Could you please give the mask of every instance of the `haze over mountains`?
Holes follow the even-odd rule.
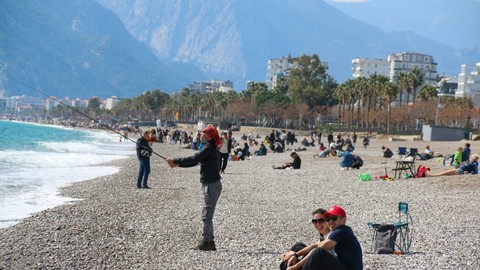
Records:
[[[132,97],[148,90],[159,89],[166,92],[177,91],[193,82],[211,79],[232,80],[237,90],[244,90],[246,80],[265,81],[267,59],[317,53],[321,60],[328,62],[330,72],[339,83],[351,77],[351,59],[358,57],[385,59],[386,55],[400,51],[414,51],[433,55],[438,64],[438,73],[457,74],[461,63],[473,63],[480,59],[478,50],[460,52],[449,46],[411,32],[386,32],[378,27],[363,23],[350,17],[322,0],[291,1],[287,0],[223,0],[219,1],[199,0],[195,1],[181,0],[86,0],[82,1],[64,0],[23,1],[3,0],[0,6],[0,85],[8,95],[28,94],[39,95],[9,79],[14,78],[51,95],[87,98],[94,95],[104,98],[114,95],[122,97]]]

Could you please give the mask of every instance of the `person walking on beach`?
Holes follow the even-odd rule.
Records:
[[[346,213],[344,209],[339,206],[332,206],[324,215],[325,218],[331,231],[327,239],[318,243],[316,248],[305,257],[305,262],[302,268],[301,268],[296,264],[286,269],[290,270],[300,269],[305,270],[331,269],[344,270],[363,270],[363,262],[361,245],[350,227],[346,225]],[[333,248],[335,250],[336,256],[327,251]]]
[[[139,160],[139,170],[137,180],[137,188],[142,188],[149,189],[148,182],[148,178],[150,171],[150,157],[153,151],[148,140],[150,137],[150,130],[144,130],[141,137],[137,140],[136,145],[136,149],[137,157]]]
[[[214,238],[213,218],[217,202],[222,191],[222,188],[220,172],[220,155],[217,148],[221,142],[217,129],[211,125],[206,126],[201,133],[200,139],[204,145],[200,151],[189,157],[182,158],[166,159],[167,162],[171,168],[178,167],[192,167],[198,164],[201,164],[200,173],[200,180],[204,197],[204,201],[202,214],[203,228],[203,240],[194,248],[200,250],[209,251],[215,251],[216,249]]]

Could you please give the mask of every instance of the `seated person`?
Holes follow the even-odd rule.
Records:
[[[462,162],[468,161],[468,160],[470,156],[471,151],[470,148],[470,143],[466,143],[463,149],[462,154]]]
[[[293,161],[291,162],[285,163],[284,165],[276,167],[275,166],[271,166],[275,169],[285,169],[287,168],[300,169],[301,165],[301,160],[299,156],[296,152],[292,152],[289,156],[293,158]]]
[[[255,150],[254,155],[261,156],[263,156],[267,154],[267,150],[264,144],[265,143],[261,143],[260,147],[256,152]]]
[[[351,143],[347,143],[346,146],[346,147],[349,152],[353,152],[355,148]]]
[[[232,159],[235,161],[242,160],[244,160],[243,149],[238,145],[237,145],[234,150],[233,152],[234,152]]]
[[[461,164],[459,168],[447,170],[440,173],[427,175],[425,176],[431,177],[442,176],[453,175],[474,174],[478,174],[478,163],[479,155],[477,154],[472,154],[469,161]]]
[[[427,160],[433,158],[434,154],[434,151],[430,149],[430,147],[431,146],[427,145],[424,151],[418,155],[421,160]]]
[[[393,152],[388,148],[384,146],[382,146],[383,156],[381,157],[387,158],[391,158],[393,156]]]
[[[289,266],[297,264],[298,267],[301,268],[305,262],[305,260],[303,260],[309,252],[317,247],[318,242],[324,241],[327,238],[330,231],[327,220],[322,216],[327,212],[325,209],[319,208],[312,213],[313,217],[311,222],[314,227],[319,234],[319,241],[315,243],[308,246],[303,243],[298,242],[293,245],[290,251],[283,253],[282,258],[282,262],[280,266],[280,270],[285,270]],[[334,253],[333,248],[328,252]]]
[[[324,151],[325,149],[324,144],[322,143],[320,143],[319,147],[319,151]]]
[[[332,147],[329,148],[331,149],[325,149],[324,151],[320,152],[319,157],[336,157],[337,155],[337,151]]]
[[[323,241],[317,243],[317,247],[309,252],[301,262],[305,260],[301,266],[297,264],[291,266],[289,269],[316,270],[320,269],[351,270],[356,270],[363,269],[363,258],[361,246],[351,227],[346,225],[347,216],[345,210],[338,206],[334,206],[324,214],[324,218],[327,219],[328,225],[331,231],[327,238]],[[328,251],[332,249],[336,252],[332,254]]]
[[[283,153],[284,149],[281,143],[277,141],[276,141],[273,146],[274,146],[273,149],[274,152],[279,153]]]
[[[458,146],[457,151],[454,152],[453,157],[451,163],[451,165],[457,168],[462,164],[462,157],[463,147],[459,147]]]
[[[342,170],[347,170],[353,166],[353,158],[352,154],[348,151],[346,151],[343,153],[343,157],[339,164]]]
[[[352,155],[353,161],[352,168],[354,169],[358,169],[363,166],[363,161],[360,156],[356,155]]]
[[[250,155],[249,146],[247,142],[245,142],[244,145],[244,147],[242,151],[243,155],[243,159],[242,160],[246,159],[245,158],[245,157],[249,157]]]

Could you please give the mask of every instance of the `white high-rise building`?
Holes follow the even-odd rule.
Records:
[[[480,62],[473,66],[461,65],[461,70],[458,79],[458,87],[455,93],[455,97],[464,97],[471,98],[476,107],[480,105],[480,78],[479,74],[480,70]]]
[[[437,84],[437,63],[435,63],[433,57],[429,55],[418,53],[410,52],[412,53],[402,52],[398,52],[400,53],[388,55],[387,61],[390,63],[390,79],[392,82],[396,74],[404,72],[407,73],[411,71],[415,68],[420,69],[424,75],[424,79],[423,84],[434,86],[438,85]]]
[[[352,68],[352,75],[356,78],[363,77],[367,78],[374,74],[378,75],[382,75],[388,77],[390,76],[390,64],[387,60],[379,59],[357,58],[352,60],[353,67]]]
[[[297,59],[290,56],[274,59],[269,59],[267,63],[267,69],[266,82],[268,89],[273,89],[277,86],[277,81],[282,77],[289,77],[291,70],[297,66]]]

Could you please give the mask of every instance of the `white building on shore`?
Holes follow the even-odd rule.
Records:
[[[283,57],[275,59],[269,59],[267,63],[267,68],[266,83],[269,90],[273,89],[276,87],[278,80],[282,77],[289,77],[291,70],[297,67],[297,59],[299,58],[294,58],[289,55],[287,57]]]
[[[423,84],[426,84],[436,86],[437,75],[436,64],[432,56],[424,54],[412,52],[398,52],[400,53],[388,55],[387,60],[379,59],[357,58],[352,60],[353,67],[352,68],[352,75],[354,78],[363,77],[367,78],[375,74],[389,77],[392,82],[397,74],[402,73],[407,73],[411,71],[415,68],[419,69],[423,72],[424,76]]]
[[[380,59],[357,58],[352,60],[353,67],[352,68],[352,74],[354,78],[364,77],[367,78],[374,74],[378,75],[382,75],[388,77],[390,76],[390,64],[387,60]]]
[[[475,106],[480,106],[480,62],[475,65],[476,66],[461,65],[461,70],[458,77],[458,87],[455,93],[455,97],[462,97],[471,98]]]

